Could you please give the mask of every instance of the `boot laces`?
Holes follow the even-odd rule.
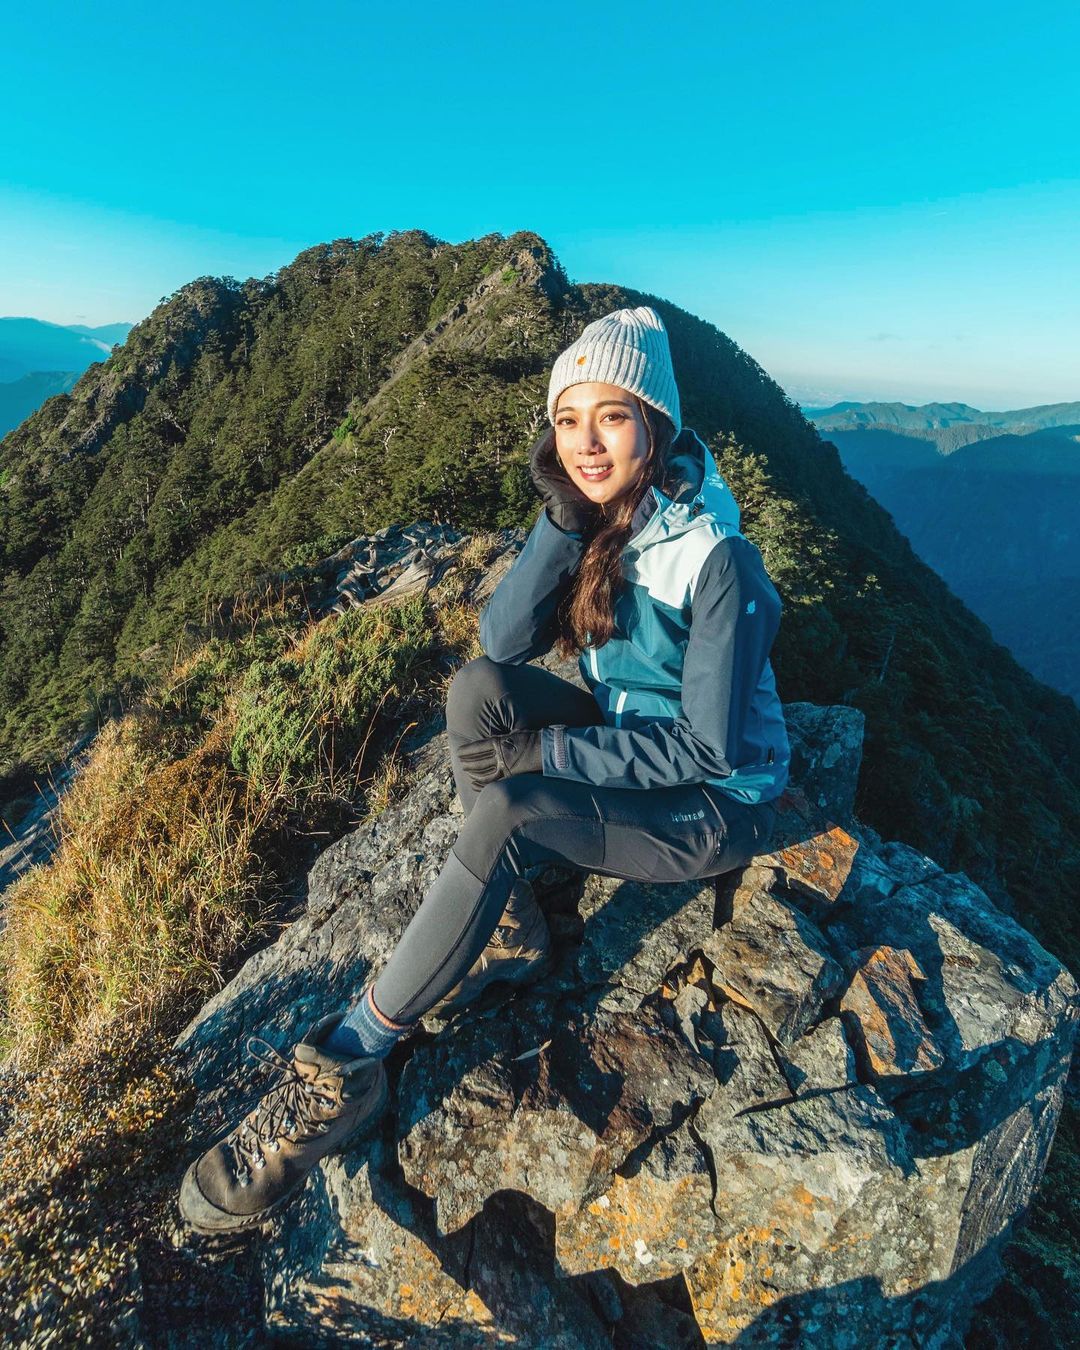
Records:
[[[328,1125],[313,1114],[320,1103],[335,1104],[335,1096],[319,1089],[319,1079],[309,1081],[298,1072],[293,1061],[284,1057],[262,1037],[249,1037],[246,1048],[249,1054],[261,1063],[280,1073],[283,1077],[262,1098],[252,1113],[227,1140],[233,1154],[234,1170],[241,1187],[250,1184],[250,1172],[265,1167],[265,1153],[278,1152],[282,1136],[290,1141],[327,1132]],[[268,1054],[262,1054],[255,1048],[258,1043],[264,1046]]]

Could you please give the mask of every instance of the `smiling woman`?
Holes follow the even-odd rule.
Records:
[[[444,1020],[501,986],[504,992],[542,977],[552,961],[551,935],[529,880],[548,863],[657,884],[702,879],[743,866],[768,847],[778,796],[786,785],[790,748],[768,658],[782,607],[756,547],[739,532],[739,510],[706,445],[682,423],[666,330],[653,308],[618,310],[592,323],[554,364],[548,391],[549,428],[530,450],[530,469],[544,504],[528,540],[480,617],[482,656],[462,666],[452,681],[445,709],[451,766],[466,819],[446,860],[384,967],[350,1009],[317,1022],[279,1067],[284,1076],[249,1115],[189,1168],[181,1190],[181,1209],[194,1228],[213,1234],[260,1225],[293,1195],[318,1160],[379,1118],[388,1099],[383,1059],[426,1015]],[[555,644],[579,654],[583,688],[529,663]]]
[[[564,529],[591,541],[567,600],[565,630],[556,637],[556,649],[566,658],[587,645],[603,646],[614,633],[614,602],[622,585],[624,548],[641,505],[654,501],[651,492],[665,471],[672,442],[673,422],[655,407],[638,396],[619,391],[617,386],[586,382],[572,387],[574,410],[559,399],[555,426],[544,434],[530,452],[534,479],[545,495],[552,519]],[[611,400],[610,392],[623,393],[620,399]]]
[[[604,508],[636,484],[649,457],[650,433],[641,401],[612,384],[591,382],[573,386],[561,396],[555,418],[556,451],[565,470],[593,502]]]

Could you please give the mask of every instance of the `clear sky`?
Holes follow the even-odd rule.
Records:
[[[265,276],[317,241],[418,227],[450,242],[529,228],[547,239],[573,280],[623,283],[668,299],[717,324],[802,402],[842,398],[958,399],[993,409],[1080,398],[1080,10],[1064,1],[878,4],[868,0],[686,2],[667,9],[630,0],[571,7],[412,3],[403,9],[334,0],[313,7],[270,0],[189,0],[184,6],[46,0],[6,11],[0,122],[0,313],[87,324],[141,320],[163,297],[198,275]]]

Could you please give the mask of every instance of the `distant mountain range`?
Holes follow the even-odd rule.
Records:
[[[50,396],[70,390],[77,381],[81,372],[35,372],[9,382],[0,382],[0,437],[17,426]]]
[[[88,327],[84,325],[67,325],[68,330],[106,343],[110,345],[123,344],[132,325],[125,323],[113,323],[94,327]]]
[[[922,405],[849,402],[803,412],[837,448],[844,466],[891,514],[916,551],[983,620],[994,635],[1033,675],[1080,701],[1080,538],[1075,507],[1080,498],[1080,401],[1001,412],[985,412],[960,403]]]
[[[81,325],[59,325],[29,317],[0,317],[0,437],[19,424],[51,395],[68,391],[91,364],[108,358],[114,345],[124,343],[132,325],[124,322],[92,327]]]

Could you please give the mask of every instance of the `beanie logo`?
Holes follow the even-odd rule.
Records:
[[[586,361],[586,355],[583,354],[578,356],[576,363],[578,366],[583,365]]]

